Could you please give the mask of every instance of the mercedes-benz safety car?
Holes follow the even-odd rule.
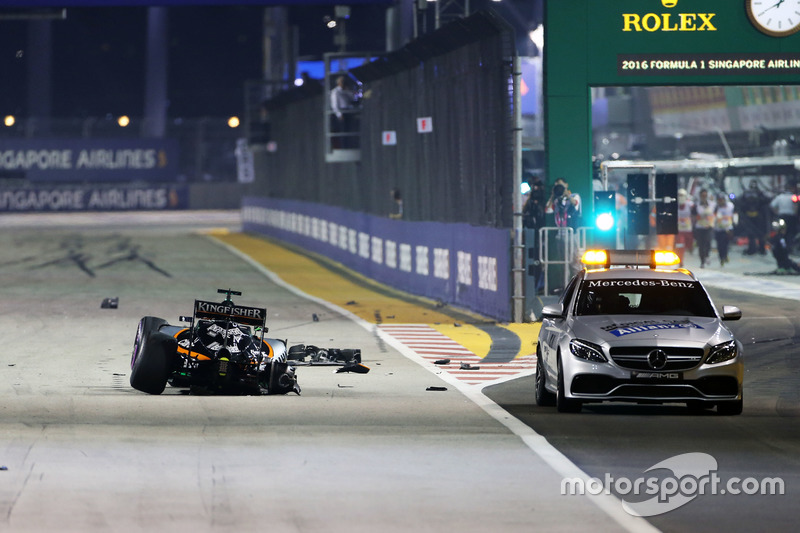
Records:
[[[189,389],[191,393],[248,394],[285,394],[291,392],[300,393],[295,367],[305,365],[334,365],[340,367],[338,371],[365,373],[370,369],[361,364],[361,349],[320,349],[314,346],[296,345],[287,349],[287,341],[265,337],[267,308],[241,306],[234,303],[230,297],[242,293],[228,289],[218,289],[227,296],[223,302],[195,300],[193,315],[179,318],[189,326],[170,325],[162,318],[147,316],[140,320],[135,338],[131,362],[130,384],[135,389],[151,394],[162,394],[168,383],[174,387]]]
[[[677,267],[680,259],[672,252],[633,250],[589,250],[583,257],[584,268],[569,281],[557,303],[543,307],[541,328],[538,338],[534,396],[538,405],[556,405],[560,412],[578,412],[584,403],[615,401],[645,403],[685,403],[689,408],[699,410],[716,407],[719,415],[736,415],[742,412],[743,353],[741,344],[726,325],[727,321],[741,319],[740,308],[726,305],[718,312],[700,281],[688,270]]]

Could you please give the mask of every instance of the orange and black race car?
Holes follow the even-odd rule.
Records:
[[[188,388],[190,392],[202,394],[285,394],[291,392],[300,393],[296,375],[296,366],[303,365],[339,366],[338,371],[364,373],[370,369],[361,364],[360,349],[320,349],[314,346],[296,345],[288,349],[285,340],[264,337],[267,309],[234,304],[231,297],[242,293],[228,289],[218,289],[218,293],[227,294],[223,303],[195,299],[193,316],[181,316],[180,321],[189,322],[189,327],[170,325],[162,318],[147,316],[141,319],[138,326],[132,355],[130,383],[133,388],[151,394],[162,394],[168,382],[173,387]]]

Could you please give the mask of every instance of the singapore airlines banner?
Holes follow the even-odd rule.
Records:
[[[170,139],[1,139],[0,144],[0,177],[25,179],[32,183],[116,183],[134,181],[161,182],[174,182],[177,176],[178,150],[177,141]]]
[[[95,186],[78,184],[71,186],[42,186],[34,188],[0,188],[0,213],[7,212],[104,211],[164,210],[187,209],[189,193],[187,186],[183,184],[127,186]]]

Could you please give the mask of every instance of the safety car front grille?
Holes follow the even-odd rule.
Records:
[[[739,384],[737,378],[730,376],[710,376],[691,381],[649,378],[641,381],[620,379],[607,376],[592,374],[579,374],[573,378],[570,389],[573,395],[594,395],[601,399],[604,395],[607,399],[688,398],[734,397],[739,394]]]
[[[655,350],[662,350],[666,355],[666,364],[657,370],[667,372],[688,370],[700,365],[705,352],[702,348],[649,346],[626,346],[624,347],[611,347],[610,355],[615,364],[623,368],[634,370],[653,370],[649,358],[650,353]]]

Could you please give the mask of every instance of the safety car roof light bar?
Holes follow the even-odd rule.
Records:
[[[587,266],[599,268],[609,268],[612,266],[646,266],[652,269],[660,267],[675,266],[680,265],[680,259],[675,252],[663,250],[587,250],[580,261]]]

